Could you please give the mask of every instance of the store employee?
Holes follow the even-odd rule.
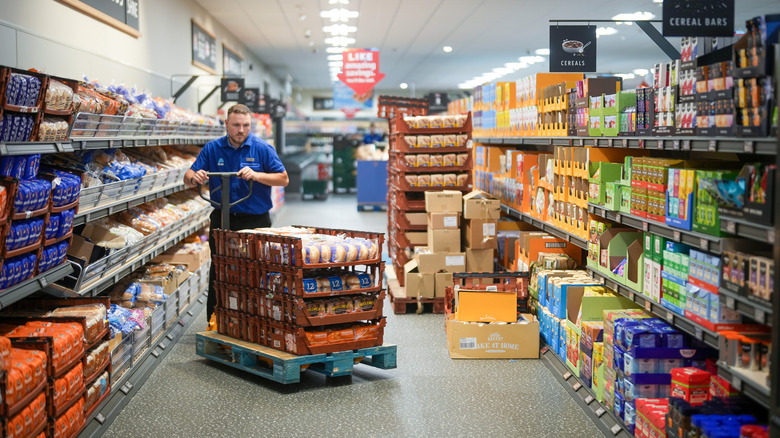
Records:
[[[231,203],[245,197],[249,191],[249,184],[253,184],[252,197],[230,209],[230,230],[239,230],[251,228],[270,227],[271,223],[269,211],[272,207],[271,186],[287,186],[289,179],[286,171],[274,148],[263,140],[251,134],[251,111],[244,105],[238,104],[231,107],[228,111],[226,122],[227,135],[206,144],[191,167],[184,176],[184,184],[190,188],[209,180],[212,200],[220,203],[222,192],[212,190],[221,185],[221,178],[207,176],[207,172],[238,172],[238,177],[231,177],[229,190]],[[216,293],[214,289],[215,273],[214,263],[212,261],[207,307],[207,320],[210,320],[216,305]],[[211,230],[221,228],[221,212],[216,208],[211,215]],[[210,248],[213,260],[215,249],[212,232]]]
[[[364,137],[362,143],[365,144],[375,144],[382,141],[384,137],[381,133],[377,133],[373,122],[369,127],[369,131]]]

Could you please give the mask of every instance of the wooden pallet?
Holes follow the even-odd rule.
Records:
[[[397,345],[388,345],[334,353],[299,356],[283,352],[256,344],[243,341],[220,334],[214,331],[196,333],[196,353],[203,357],[283,384],[298,383],[302,371],[308,369],[319,372],[330,377],[348,376],[353,373],[354,364],[361,363],[381,369],[395,369]]]
[[[399,283],[394,270],[392,266],[386,265],[385,272],[388,294],[394,314],[406,314],[412,312],[419,314],[422,313],[427,313],[444,314],[444,297],[430,298],[406,297],[406,289],[402,286]]]

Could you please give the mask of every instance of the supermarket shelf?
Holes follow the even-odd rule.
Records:
[[[715,349],[719,349],[719,335],[716,333],[698,324],[683,316],[677,314],[651,299],[643,294],[614,281],[608,278],[601,273],[594,270],[588,266],[587,271],[598,280],[602,281],[605,286],[633,301],[644,308],[648,312],[686,333],[698,340],[702,341],[707,345]]]
[[[689,151],[702,151],[732,153],[749,153],[763,155],[776,155],[778,148],[776,138],[748,138],[726,137],[721,138],[687,137],[532,137],[479,137],[474,139],[474,142],[489,145],[539,145],[582,146],[658,150]]]
[[[502,204],[502,211],[509,216],[523,221],[533,225],[554,236],[572,243],[583,249],[588,249],[588,242],[584,239],[578,236],[572,234],[562,229],[548,223],[539,220],[519,211]]]
[[[761,225],[740,219],[721,216],[721,231],[733,234],[739,237],[766,243],[775,241],[775,231],[774,227]]]
[[[737,311],[761,324],[771,324],[773,310],[770,304],[759,302],[721,287],[719,291],[720,302],[726,307]]]
[[[67,152],[74,152],[73,145],[68,141],[62,142],[22,142],[0,143],[0,155],[5,156],[35,154],[41,154]]]
[[[74,227],[88,223],[97,219],[103,218],[115,213],[127,210],[143,203],[148,202],[185,190],[187,187],[182,183],[176,183],[162,188],[140,194],[135,194],[129,197],[121,199],[78,212],[74,219],[73,225]]]
[[[64,263],[26,281],[1,291],[0,292],[0,309],[3,309],[28,296],[43,289],[49,285],[64,278],[71,273],[73,269],[70,263]]]
[[[589,203],[588,208],[589,213],[643,231],[648,231],[656,235],[692,246],[714,254],[721,254],[720,244],[721,238],[693,231],[688,231],[674,228],[664,224],[638,217],[638,216],[608,210],[601,206]]]
[[[205,305],[207,292],[203,290],[192,296],[191,301],[187,308],[180,312],[175,322],[165,329],[157,341],[136,359],[133,359],[133,367],[121,377],[118,382],[111,382],[111,393],[104,403],[95,413],[93,417],[86,419],[86,426],[79,437],[101,437],[156,368],[172,349],[186,331],[189,326]]]
[[[623,437],[627,438],[633,436],[624,426],[622,422],[614,414],[611,410],[595,399],[595,395],[580,379],[573,375],[559,357],[550,349],[545,345],[541,350],[541,357],[546,365],[566,390],[574,399],[602,432],[606,436]]]
[[[178,145],[202,145],[218,137],[192,136],[161,136],[159,137],[145,137],[131,138],[113,137],[83,138],[71,139],[72,147],[74,151],[126,147],[140,147],[155,146]]]
[[[766,373],[732,368],[723,362],[718,362],[718,374],[729,382],[745,396],[755,401],[759,404],[768,409],[770,406],[770,387],[765,383],[766,377]]]
[[[98,278],[88,283],[83,285],[75,292],[83,296],[96,296],[108,288],[116,284],[122,279],[153,259],[157,256],[175,245],[190,235],[207,225],[209,221],[209,213],[204,213],[193,213],[200,218],[174,234],[166,238],[160,239],[156,245],[128,260],[124,263],[112,269]],[[212,207],[208,207],[205,210],[211,211]]]

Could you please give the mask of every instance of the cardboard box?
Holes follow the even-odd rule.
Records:
[[[489,219],[498,220],[500,217],[500,208],[501,204],[498,199],[487,193],[477,190],[463,196],[463,217],[466,219]]]
[[[465,253],[456,252],[452,253],[441,253],[419,253],[414,255],[414,259],[418,265],[418,271],[421,273],[428,273],[432,274],[444,271],[449,272],[466,272],[466,258]]]
[[[434,298],[434,274],[420,274],[417,268],[417,262],[414,260],[410,260],[404,267],[406,297]]]
[[[497,220],[467,219],[463,228],[463,241],[465,247],[473,249],[496,249],[498,245],[496,234],[496,230]]]
[[[523,321],[509,324],[472,323],[454,320],[454,315],[450,315],[445,323],[448,348],[451,358],[458,359],[537,359],[539,355],[539,322],[531,315],[523,314]]]
[[[459,321],[472,322],[513,322],[517,321],[517,294],[513,291],[508,292],[502,291],[478,290],[460,289],[455,293],[456,309],[456,319]]]
[[[411,226],[419,226],[426,225],[427,221],[427,213],[418,213],[408,212],[404,213],[407,220]]]
[[[425,191],[425,206],[426,212],[462,212],[462,195],[461,191],[444,190],[440,191]]]
[[[446,272],[442,272],[434,274],[434,288],[435,290],[434,297],[438,298],[445,296],[445,291],[447,287],[453,287],[453,277],[452,273]]]
[[[405,235],[411,245],[423,245],[427,244],[428,240],[428,231],[409,231],[403,232],[400,233],[406,234]]]
[[[210,252],[208,246],[204,245],[204,250],[198,253],[186,254],[166,253],[159,255],[151,261],[154,263],[162,263],[186,265],[189,272],[195,272],[210,259]]]
[[[460,252],[461,246],[461,234],[460,230],[432,230],[428,232],[428,246],[432,252],[456,253]]]
[[[427,214],[427,226],[429,230],[460,230],[460,212],[432,212]]]
[[[466,259],[466,272],[494,272],[494,256],[495,250],[491,249],[465,249]]]
[[[465,253],[459,252],[455,253],[451,253],[445,254],[444,261],[444,269],[445,271],[454,273],[459,272],[466,272],[466,257]]]

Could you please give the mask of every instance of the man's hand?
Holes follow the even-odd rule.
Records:
[[[191,183],[194,185],[200,184],[201,185],[205,184],[208,180],[207,172],[204,170],[200,170],[196,172],[195,172],[193,176],[191,178]]]
[[[260,182],[260,173],[254,171],[248,167],[244,167],[238,171],[237,176],[242,179],[250,181]]]

